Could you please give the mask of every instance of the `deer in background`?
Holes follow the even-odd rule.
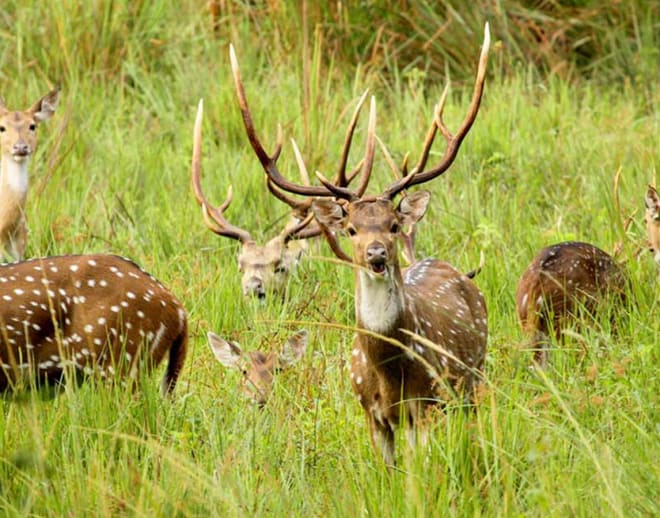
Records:
[[[288,205],[292,210],[293,218],[278,235],[263,245],[259,245],[250,233],[246,230],[231,224],[224,215],[232,200],[232,190],[230,186],[226,200],[218,207],[211,205],[202,190],[200,177],[201,171],[201,141],[202,133],[203,101],[200,99],[194,130],[191,180],[196,201],[201,206],[206,224],[210,230],[219,235],[237,240],[241,243],[241,250],[238,257],[239,268],[242,273],[242,287],[244,295],[264,299],[269,292],[279,293],[283,292],[287,282],[289,273],[295,269],[305,249],[301,242],[321,234],[322,230],[313,221],[313,216],[310,210],[311,200],[298,201],[280,190],[269,180],[266,184],[273,195]],[[255,150],[261,161],[276,163],[282,151],[282,131],[279,127],[276,149],[272,155],[267,155],[263,148]],[[347,186],[359,173],[359,167],[347,174],[346,169],[347,151],[336,179],[336,185]],[[230,55],[240,104],[244,96],[238,66],[233,47],[230,48]],[[347,142],[352,138],[361,108],[366,98],[366,92],[359,101],[347,130]],[[308,184],[308,174],[297,147],[293,141],[294,150],[304,183]]]
[[[257,137],[245,97],[241,102],[244,122],[252,145],[262,162],[271,182],[288,193],[313,197],[312,210],[326,237],[337,232],[347,232],[354,247],[352,257],[341,250],[336,242],[330,244],[338,257],[353,264],[355,271],[355,308],[358,329],[352,353],[351,377],[353,388],[365,411],[373,444],[389,467],[395,462],[394,432],[401,424],[407,429],[409,441],[413,444],[427,408],[440,401],[447,392],[443,386],[446,381],[453,391],[470,397],[479,382],[486,352],[487,336],[487,314],[484,298],[474,283],[446,262],[432,259],[419,260],[403,271],[399,264],[397,247],[402,228],[409,228],[423,216],[431,195],[424,191],[409,193],[395,207],[394,200],[404,189],[430,181],[448,171],[477,115],[483,91],[490,38],[487,24],[472,100],[467,114],[456,135],[452,135],[443,122],[442,113],[448,90],[444,92],[434,114],[434,137],[439,129],[448,144],[439,164],[429,169],[424,167],[433,139],[427,137],[419,164],[377,196],[366,196],[364,192],[338,186],[318,174],[323,186],[308,186],[292,183],[283,177],[273,161],[269,161]],[[372,97],[365,154],[362,162],[361,185],[367,186],[374,161],[376,115],[375,102]]]
[[[226,340],[212,332],[208,332],[208,343],[218,362],[227,368],[239,370],[243,376],[243,392],[261,407],[264,406],[272,390],[274,379],[277,373],[294,365],[304,356],[308,343],[308,330],[301,329],[288,338],[279,352],[269,352],[255,351],[245,352],[237,342]]]
[[[157,366],[167,354],[168,364],[161,388],[164,395],[172,392],[184,363],[187,347],[187,316],[182,306],[169,290],[130,260],[112,255],[71,255],[36,259],[0,266],[0,391],[15,387],[24,378],[35,378],[48,382],[59,382],[68,368],[111,381],[126,376],[135,381],[143,362],[149,368]]]
[[[655,262],[660,265],[660,197],[654,186],[649,185],[645,199],[646,209],[645,219],[647,232],[648,245],[650,250],[654,255]]]
[[[554,335],[556,340],[560,339],[562,330],[577,319],[579,312],[594,314],[609,301],[620,302],[624,300],[627,289],[626,277],[620,266],[609,254],[589,243],[577,242],[563,242],[544,248],[537,254],[521,277],[516,292],[516,307],[523,331],[533,336],[534,359],[539,366],[544,367],[547,361],[547,352],[550,336]]]
[[[29,159],[36,149],[37,139],[36,131],[40,123],[50,118],[56,110],[59,97],[59,89],[55,88],[25,111],[9,111],[0,97],[0,259],[7,258],[17,261],[23,260],[27,243],[27,226],[25,214],[25,205],[28,188],[28,171]]]

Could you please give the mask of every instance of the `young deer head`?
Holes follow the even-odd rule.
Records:
[[[654,259],[656,263],[660,265],[660,197],[656,189],[651,185],[649,185],[645,200],[646,202],[646,212],[645,217],[647,232],[648,243],[650,251],[654,254]]]
[[[258,351],[244,352],[238,343],[225,340],[212,332],[208,332],[208,342],[217,360],[226,368],[239,370],[243,376],[243,392],[260,406],[264,405],[272,390],[274,378],[279,371],[287,369],[296,363],[304,356],[308,342],[308,331],[303,329],[289,337],[279,352],[266,352]]]
[[[579,313],[593,314],[609,300],[620,301],[625,298],[626,286],[626,278],[620,267],[610,255],[591,244],[580,242],[564,242],[542,249],[536,256],[523,274],[517,287],[516,298],[517,311],[523,330],[533,336],[534,359],[541,367],[546,365],[548,341],[552,334],[559,341],[563,329],[572,322],[575,322]]]
[[[335,185],[318,174],[323,186],[306,186],[294,184],[283,177],[273,162],[266,168],[269,179],[281,189],[296,194],[313,197],[312,210],[326,237],[342,231],[350,236],[353,249],[352,257],[343,252],[336,242],[330,242],[336,256],[355,265],[355,308],[359,332],[354,343],[351,372],[353,387],[366,413],[374,446],[388,465],[394,464],[394,431],[402,423],[410,430],[409,439],[414,442],[415,426],[419,425],[427,407],[446,394],[442,386],[446,380],[455,391],[469,395],[478,383],[486,352],[487,316],[483,296],[473,282],[446,262],[430,259],[416,262],[403,271],[399,265],[397,248],[402,228],[413,226],[425,212],[430,196],[425,191],[410,193],[395,206],[393,199],[405,189],[431,180],[448,170],[476,117],[482,96],[489,45],[489,34],[487,25],[472,101],[466,117],[456,135],[451,134],[441,118],[447,94],[446,89],[438,106],[418,164],[410,173],[406,171],[379,196],[364,196],[371,172],[375,149],[375,100],[371,101],[366,150],[362,165],[361,189],[357,191]],[[441,162],[433,168],[424,169],[431,146],[438,129],[446,139],[447,147]],[[240,104],[250,140],[255,150],[262,149],[256,136],[244,95]]]
[[[36,130],[41,122],[50,118],[56,109],[60,91],[56,88],[36,102],[27,111],[9,111],[0,97],[0,261],[4,256],[16,260],[23,259],[27,242],[27,226],[25,216],[25,203],[28,187],[28,162],[36,148],[37,140]]]
[[[110,380],[126,375],[135,380],[142,363],[154,368],[168,354],[168,364],[161,388],[164,394],[173,390],[185,359],[187,344],[187,320],[185,311],[175,297],[154,278],[129,260],[111,255],[74,255],[42,258],[0,266],[0,391],[13,387],[26,375],[45,381],[59,381],[67,368]]]

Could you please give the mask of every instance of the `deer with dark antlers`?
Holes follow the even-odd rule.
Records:
[[[267,185],[269,190],[275,197],[289,206],[292,211],[292,219],[279,234],[264,245],[260,245],[247,230],[232,224],[225,218],[224,213],[232,201],[232,190],[230,186],[226,200],[218,207],[211,205],[203,192],[201,185],[201,152],[203,101],[200,99],[194,130],[192,168],[191,174],[193,190],[197,203],[201,206],[206,224],[210,230],[219,235],[237,240],[241,243],[241,250],[238,257],[239,268],[242,273],[242,287],[244,295],[257,297],[263,300],[269,292],[283,293],[289,274],[295,269],[305,248],[299,243],[322,234],[322,229],[313,221],[313,215],[310,210],[312,200],[297,200],[279,189],[268,178]],[[347,175],[346,167],[349,144],[356,126],[359,114],[366,98],[366,92],[358,102],[347,130],[346,155],[342,161],[335,182],[337,186],[347,187],[360,171],[359,165]],[[261,163],[276,163],[282,151],[282,130],[279,126],[276,148],[271,156],[261,148],[256,151]],[[239,70],[233,47],[229,50],[240,104],[242,96],[238,89],[242,89]],[[296,143],[292,142],[295,155],[303,180],[308,184],[308,174]]]
[[[403,270],[399,264],[397,247],[402,228],[409,228],[423,216],[431,195],[424,191],[410,192],[396,206],[393,201],[404,189],[427,182],[441,175],[449,169],[477,115],[483,91],[490,38],[487,24],[472,100],[466,116],[457,133],[453,136],[443,122],[442,113],[449,90],[445,90],[435,111],[431,132],[426,139],[420,160],[411,172],[406,172],[378,196],[364,195],[374,162],[376,114],[375,101],[371,100],[366,149],[362,165],[360,187],[357,191],[335,185],[318,173],[322,186],[298,185],[284,178],[273,161],[269,159],[257,137],[242,86],[238,84],[244,122],[251,143],[272,183],[286,192],[313,198],[312,210],[326,237],[345,231],[350,237],[353,249],[352,257],[345,253],[334,240],[330,240],[333,251],[339,258],[355,266],[355,307],[358,331],[353,347],[351,373],[352,385],[365,411],[373,444],[389,467],[395,462],[394,432],[401,424],[409,431],[408,436],[413,444],[427,408],[443,399],[447,395],[446,384],[457,393],[470,396],[479,383],[486,353],[487,333],[487,313],[484,298],[474,283],[448,263],[433,259],[420,260]],[[426,169],[426,163],[433,140],[439,130],[448,144],[439,165]]]
[[[161,389],[164,394],[172,393],[184,363],[187,347],[187,319],[185,311],[174,295],[157,280],[130,260],[112,255],[72,255],[35,259],[0,266],[0,392],[14,387],[24,379],[56,383],[62,380],[67,369],[111,381],[127,377],[134,382],[141,369],[156,367],[167,355],[168,363]]]

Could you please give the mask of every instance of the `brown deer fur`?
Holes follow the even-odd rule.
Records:
[[[174,296],[154,278],[129,260],[113,255],[72,255],[43,258],[0,266],[0,391],[13,387],[23,378],[51,381],[60,380],[67,367],[108,380],[128,375],[132,379],[136,378],[141,363],[146,362],[148,367],[156,367],[165,356],[170,355],[162,386],[163,393],[172,392],[185,359],[187,346],[187,319],[184,309]]]
[[[542,366],[546,364],[548,340],[551,335],[560,338],[562,329],[575,320],[579,312],[593,313],[604,304],[610,294],[623,299],[626,288],[626,280],[623,271],[610,255],[593,245],[581,242],[563,242],[542,249],[536,256],[523,274],[517,287],[516,298],[517,311],[523,330],[533,336],[533,347],[535,351],[535,361]]]

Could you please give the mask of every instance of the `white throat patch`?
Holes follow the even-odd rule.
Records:
[[[403,295],[394,284],[393,277],[389,273],[383,278],[373,279],[367,272],[358,271],[358,280],[360,287],[360,299],[359,304],[356,308],[358,319],[366,329],[378,333],[385,334],[391,331],[403,309]]]
[[[17,193],[23,195],[27,192],[28,184],[28,166],[29,158],[27,157],[19,163],[10,158],[3,158],[2,161],[0,171],[0,184],[4,184]]]

